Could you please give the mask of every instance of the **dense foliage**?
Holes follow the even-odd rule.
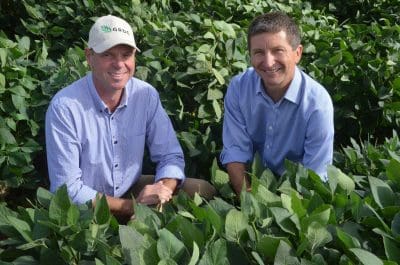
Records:
[[[0,233],[7,236],[0,243],[0,260],[16,264],[39,263],[94,264],[173,264],[177,263],[204,264],[253,264],[290,262],[305,264],[383,264],[399,263],[399,196],[400,148],[396,132],[400,122],[400,0],[315,1],[209,0],[161,0],[157,1],[123,0],[0,0],[0,200],[5,202],[0,206]],[[44,114],[50,99],[55,92],[85,74],[88,70],[83,51],[90,27],[96,17],[110,13],[124,18],[132,24],[141,53],[137,55],[137,77],[147,81],[157,88],[176,130],[187,160],[187,175],[210,179],[210,167],[213,173],[212,181],[219,187],[221,198],[205,203],[200,197],[189,201],[181,194],[161,214],[138,204],[136,220],[120,228],[103,202],[95,209],[71,204],[62,188],[54,196],[45,191],[48,186],[44,147]],[[271,10],[284,10],[298,21],[303,34],[304,53],[300,66],[326,87],[333,99],[335,108],[335,161],[328,184],[321,183],[315,175],[295,165],[288,165],[288,174],[278,181],[254,165],[254,181],[260,185],[250,194],[243,194],[241,204],[234,200],[224,172],[218,168],[218,157],[221,147],[221,123],[223,115],[223,98],[231,77],[249,66],[246,39],[246,28],[254,16]],[[155,257],[151,262],[143,259],[144,255]],[[146,170],[151,171],[153,166],[146,160]],[[131,248],[134,242],[140,242],[140,248]],[[28,207],[26,197],[32,198]],[[37,197],[28,195],[31,190]]]
[[[54,195],[40,187],[37,192],[37,202],[26,208],[21,207],[14,211],[0,204],[0,230],[8,239],[0,242],[4,249],[0,253],[0,259],[6,264],[150,264],[239,264],[363,264],[367,265],[384,264],[398,264],[400,260],[400,202],[400,140],[395,134],[380,147],[367,143],[346,148],[338,163],[351,170],[348,176],[334,166],[328,169],[329,181],[324,184],[316,174],[287,161],[287,173],[279,180],[270,172],[260,167],[259,161],[255,160],[252,166],[252,191],[241,193],[240,204],[236,201],[228,182],[227,174],[219,169],[215,161],[212,170],[212,181],[220,191],[220,196],[208,202],[197,196],[191,199],[181,192],[169,203],[160,208],[152,208],[139,204],[135,205],[135,218],[124,225],[119,225],[115,218],[111,215],[104,197],[92,209],[90,205],[78,206],[70,202],[64,185]],[[373,168],[375,176],[370,174],[369,168]]]

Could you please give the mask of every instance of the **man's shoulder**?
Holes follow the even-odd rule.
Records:
[[[312,77],[306,73],[302,71],[303,81],[305,85],[304,86],[304,94],[303,99],[308,102],[312,103],[313,106],[326,107],[328,106],[326,105],[332,105],[332,100],[330,95],[327,89],[320,83]]]
[[[89,97],[88,94],[88,85],[86,76],[77,80],[65,87],[58,91],[52,98],[50,103],[54,105],[63,106],[70,106],[74,104],[79,103],[85,104]]]
[[[150,84],[147,82],[142,80],[135,77],[131,77],[129,84],[129,86],[128,93],[132,94],[143,93],[153,96],[157,96],[158,94],[157,90]]]

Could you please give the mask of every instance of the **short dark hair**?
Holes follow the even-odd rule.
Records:
[[[256,17],[251,23],[248,29],[248,34],[247,36],[248,48],[250,52],[250,39],[254,36],[263,33],[277,33],[283,30],[287,35],[288,41],[292,48],[295,49],[300,45],[301,41],[300,31],[298,26],[296,22],[290,17],[286,14],[282,12],[278,11],[273,11],[275,12],[266,13]]]

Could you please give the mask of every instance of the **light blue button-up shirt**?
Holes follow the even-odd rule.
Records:
[[[142,167],[145,144],[147,145],[152,161],[157,162],[155,180],[166,178],[174,178],[184,180],[184,161],[183,154],[170,120],[162,106],[157,92],[152,86],[145,82],[135,78],[129,80],[124,90],[120,104],[114,112],[110,113],[106,105],[100,98],[94,86],[91,73],[58,92],[51,101],[46,114],[46,144],[49,176],[50,180],[50,191],[54,192],[57,188],[66,183],[69,195],[75,203],[83,203],[95,197],[97,191],[114,197],[120,197],[127,192],[142,174]]]
[[[224,100],[223,149],[220,158],[223,165],[232,162],[248,163],[252,161],[256,151],[261,155],[264,165],[280,176],[285,171],[284,164],[285,159],[300,163],[316,172],[323,180],[327,180],[326,166],[332,163],[334,134],[333,105],[330,97],[324,87],[296,67],[295,75],[285,95],[280,101],[275,103],[266,93],[261,79],[254,69],[250,68],[245,72],[234,77],[229,86]]]

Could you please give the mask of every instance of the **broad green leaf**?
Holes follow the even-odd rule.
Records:
[[[98,194],[96,201],[96,203],[94,211],[94,216],[97,223],[98,224],[105,224],[109,222],[111,217],[111,215],[108,204],[106,198],[106,196],[101,196],[101,198]]]
[[[241,192],[240,197],[241,209],[242,213],[246,216],[249,221],[252,222],[259,219],[261,214],[261,211],[260,206],[258,202],[251,193],[247,192],[243,191],[245,192]]]
[[[198,264],[199,265],[230,265],[229,261],[227,257],[227,250],[226,241],[220,238],[214,242],[208,245],[201,259]]]
[[[75,204],[71,204],[71,205],[68,210],[67,215],[67,224],[72,226],[77,224],[80,216],[80,213],[78,208]]]
[[[196,265],[199,260],[200,254],[199,248],[196,243],[197,242],[193,241],[193,252],[190,260],[188,264],[189,265]]]
[[[221,99],[223,98],[223,94],[221,90],[217,89],[209,88],[208,91],[207,96],[207,100],[214,100]]]
[[[293,235],[296,235],[297,231],[295,223],[289,218],[293,215],[289,212],[289,211],[283,208],[275,207],[273,207],[269,208],[269,209],[274,217],[276,222],[281,229],[286,232]]]
[[[203,38],[207,39],[211,39],[215,40],[215,37],[211,32],[207,32],[207,33],[203,35]]]
[[[274,261],[274,265],[300,265],[300,263],[296,256],[296,254],[293,250],[291,246],[284,241],[282,239],[279,243],[278,249],[277,249]]]
[[[245,232],[248,225],[248,222],[246,217],[242,212],[235,209],[231,209],[228,213],[225,220],[225,228],[226,238],[231,241],[235,242],[239,242],[240,240],[241,235]]]
[[[13,216],[8,216],[10,223],[19,233],[27,242],[32,242],[31,231],[32,233],[31,228],[28,223],[24,221]]]
[[[32,6],[27,4],[26,1],[23,1],[25,8],[28,13],[32,18],[40,20],[41,19],[43,19],[43,17],[42,13],[38,9],[39,5]]]
[[[351,195],[349,194],[354,191],[355,187],[355,184],[353,180],[345,174],[339,169],[334,166],[330,165],[328,165],[327,172],[329,181],[329,185],[331,189],[331,193],[334,194],[337,186],[338,185],[343,189],[345,190],[347,195]]]
[[[400,213],[397,213],[394,217],[391,223],[391,230],[394,236],[399,237],[400,237]]]
[[[398,244],[398,242],[396,242],[389,238],[385,236],[384,235],[383,240],[386,257],[390,260],[397,262],[399,265],[400,261],[400,248]]]
[[[234,29],[232,25],[227,23],[224,21],[214,21],[213,23],[216,28],[221,31],[226,35],[231,38],[236,38],[236,34]]]
[[[179,215],[178,215],[167,225],[167,229],[173,233],[176,233],[180,235],[181,239],[184,243],[187,248],[190,248],[193,243],[196,243],[196,247],[197,246],[203,247],[205,243],[204,240],[203,232],[193,223],[189,221],[185,218]]]
[[[0,128],[0,144],[15,144],[16,142],[16,140],[13,135],[8,129],[3,127],[4,128]]]
[[[65,224],[67,219],[67,215],[71,202],[67,192],[67,188],[66,185],[62,185],[62,186],[58,188],[55,194],[50,203],[49,208],[49,218],[55,221],[59,224]]]
[[[149,238],[142,235],[131,227],[121,225],[119,228],[119,234],[122,250],[124,254],[126,262],[131,265],[136,265],[156,264],[158,259],[156,250],[153,251],[145,255],[146,251],[149,250],[151,251],[152,243]]]
[[[225,80],[221,73],[216,69],[214,68],[212,68],[212,71],[215,77],[220,85],[224,85],[225,84]]]
[[[383,264],[382,260],[372,253],[363,249],[359,248],[352,248],[348,250],[354,253],[361,263],[361,264],[368,265],[383,265]]]
[[[146,205],[142,204],[135,204],[134,207],[135,216],[135,220],[139,221],[151,227],[157,228],[161,227],[161,221],[158,215]]]
[[[272,235],[263,235],[262,237],[257,243],[256,247],[257,251],[261,253],[262,255],[272,259],[276,256],[276,252],[279,246],[281,240],[285,241],[286,243],[290,245],[290,242],[288,238],[271,236]]]
[[[388,206],[394,206],[395,204],[395,198],[394,194],[392,190],[388,184],[382,180],[374,177],[368,177],[372,194],[375,201],[380,207],[380,208],[384,208]]]
[[[174,260],[178,260],[184,252],[185,248],[184,244],[178,239],[171,232],[166,229],[161,229],[159,232],[159,238],[157,242],[157,252],[158,254],[161,259],[165,259],[170,258]]]
[[[23,51],[24,52],[26,52],[30,50],[30,41],[29,37],[25,36],[24,36],[20,39],[19,39],[18,43],[19,49]]]
[[[216,116],[216,121],[219,121],[221,119],[222,115],[222,111],[220,106],[217,100],[213,100],[212,103],[213,108]]]
[[[4,48],[0,48],[0,61],[2,69],[6,64],[7,62],[7,50]],[[0,74],[0,89],[5,88],[5,78],[3,74]]]
[[[393,181],[399,185],[400,183],[400,162],[396,160],[392,159],[391,159],[389,163],[386,167],[386,172],[388,179],[392,180]]]
[[[332,241],[332,237],[331,235],[326,228],[326,226],[321,224],[317,222],[313,222],[307,229],[307,231],[305,235],[309,242],[311,249],[311,253],[314,253],[317,248],[322,247],[331,241]]]
[[[48,190],[41,187],[40,186],[37,190],[36,194],[38,202],[44,207],[47,208],[49,207],[51,200],[52,199],[54,195]]]
[[[219,169],[216,169],[214,174],[214,178],[212,179],[212,183],[218,187],[222,186],[223,185],[229,183],[229,176],[226,172]]]
[[[354,248],[361,248],[360,241],[359,243],[358,239],[348,234],[338,227],[336,227],[336,230],[337,236],[347,249]]]

